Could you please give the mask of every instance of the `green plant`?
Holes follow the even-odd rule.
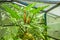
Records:
[[[17,27],[18,28],[15,35],[13,34],[15,32],[13,31],[13,33],[12,32],[9,34],[8,35],[10,35],[9,38],[7,38],[9,36],[5,35],[3,38],[4,38],[4,40],[8,40],[9,38],[11,38],[10,40],[16,40],[19,39],[19,40],[22,39],[22,40],[27,40],[28,39],[28,40],[40,40],[40,39],[44,39],[45,40],[45,38],[43,33],[45,28],[47,27],[43,25],[38,24],[38,21],[40,23],[40,18],[41,18],[41,15],[40,12],[41,10],[44,10],[45,8],[49,6],[38,7],[37,9],[31,7],[34,7],[36,3],[30,4],[27,7],[24,7],[22,8],[22,7],[20,7],[17,5],[16,4],[12,4],[10,3],[10,6],[8,6],[7,4],[2,4],[1,7],[7,12],[8,12],[9,15],[10,15],[10,19],[15,22],[15,24],[19,24],[19,27]],[[13,29],[12,30],[15,29],[16,30],[16,28],[13,27]],[[42,17],[44,14],[42,14]],[[17,22],[20,21],[19,23]],[[40,16],[38,17],[38,15]],[[17,12],[17,11],[19,11]],[[7,6],[8,6],[8,7]],[[40,14],[40,15],[39,15]],[[40,17],[40,18],[39,18]],[[9,28],[8,28],[9,29]],[[11,31],[11,30],[10,30]],[[7,39],[6,38],[7,38]]]

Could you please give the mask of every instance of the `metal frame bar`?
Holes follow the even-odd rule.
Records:
[[[60,39],[55,38],[50,36],[47,37],[52,38],[56,40],[60,40]]]
[[[34,2],[40,2],[52,4],[60,3],[60,0],[55,1],[57,0],[16,0],[19,1],[23,1]]]
[[[1,2],[12,2],[14,0],[8,0],[10,1],[6,0],[2,1],[4,0],[0,1]]]

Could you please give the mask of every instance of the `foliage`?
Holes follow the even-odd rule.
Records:
[[[6,31],[8,32],[6,33],[5,34],[3,37],[4,40],[28,40],[26,39],[31,40],[37,40],[44,39],[45,40],[44,33],[43,33],[45,28],[47,27],[43,25],[38,24],[40,23],[41,15],[39,12],[42,10],[43,10],[47,7],[49,6],[38,7],[37,9],[33,8],[34,7],[36,3],[30,4],[26,7],[21,7],[15,4],[10,3],[8,4],[2,4],[1,6],[4,10],[4,12],[5,10],[7,14],[9,14],[10,20],[14,22],[15,22],[16,26],[18,24],[20,26],[18,27],[13,26],[15,27],[8,27]],[[44,13],[42,16],[43,18]],[[39,14],[39,18],[38,16]],[[9,13],[7,13],[7,12],[8,12]]]

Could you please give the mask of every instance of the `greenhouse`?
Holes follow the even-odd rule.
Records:
[[[60,0],[0,0],[0,40],[60,40]]]

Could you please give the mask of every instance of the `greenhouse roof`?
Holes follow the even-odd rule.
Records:
[[[48,12],[48,15],[52,16],[51,15],[58,17],[60,17],[60,6],[57,7],[52,10]],[[36,7],[49,5],[50,6],[43,10],[45,11],[49,10],[51,8],[56,5],[58,4],[52,4],[44,3],[36,2],[38,3],[34,6]],[[27,3],[29,4],[34,2],[28,1],[22,1]]]
[[[60,16],[60,6],[57,7],[52,10],[47,13],[50,14],[57,16]],[[37,3],[36,7],[37,5],[37,7],[42,6],[48,5],[50,6],[46,8],[45,11],[49,10],[51,8],[57,4],[48,4],[42,3],[44,4]]]
[[[52,3],[60,3],[60,0],[18,0],[21,1],[30,1],[37,2],[41,2]]]

